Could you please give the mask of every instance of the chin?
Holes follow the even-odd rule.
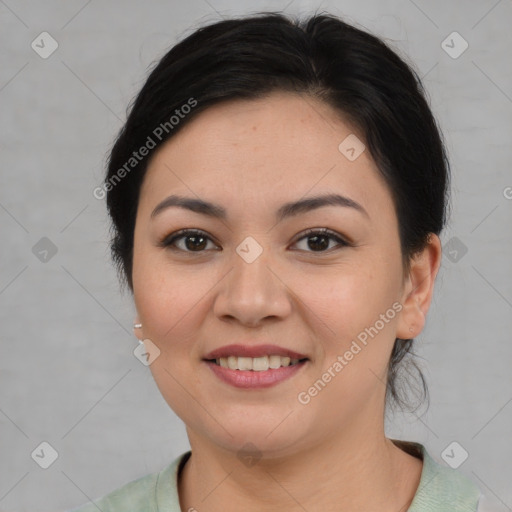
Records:
[[[277,421],[262,421],[261,415],[258,422],[240,421],[224,421],[220,427],[214,420],[199,424],[197,429],[187,427],[187,432],[194,430],[193,439],[197,435],[208,438],[210,442],[224,449],[240,455],[240,452],[254,450],[269,458],[283,456],[295,452],[294,447],[303,440],[307,432],[297,432],[297,426],[291,422],[286,425],[286,421],[282,421],[286,414]]]

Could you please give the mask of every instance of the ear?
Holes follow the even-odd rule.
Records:
[[[401,300],[400,301],[403,307],[397,326],[396,338],[409,339],[416,337],[423,330],[433,294],[435,279],[440,266],[442,252],[440,238],[436,235],[431,233],[426,247],[412,258],[410,264],[410,270],[405,278]]]

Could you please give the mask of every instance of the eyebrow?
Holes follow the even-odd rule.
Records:
[[[357,202],[347,197],[337,194],[329,194],[306,198],[298,201],[286,203],[279,208],[276,213],[276,219],[279,221],[299,214],[308,212],[326,206],[338,206],[352,208],[369,218],[367,211]],[[227,216],[226,210],[221,206],[199,199],[175,195],[171,195],[159,203],[152,212],[150,217],[153,218],[166,209],[172,207],[177,207],[185,209],[214,218],[226,220]]]

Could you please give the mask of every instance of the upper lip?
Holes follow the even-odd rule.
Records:
[[[212,351],[205,355],[204,359],[208,360],[231,356],[244,357],[249,357],[253,358],[260,357],[267,355],[278,355],[284,357],[289,357],[292,359],[302,359],[307,358],[307,356],[286,348],[271,344],[253,345],[232,344],[230,345],[226,345]]]

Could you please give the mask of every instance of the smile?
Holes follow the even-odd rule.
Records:
[[[214,361],[216,365],[233,370],[248,371],[266,371],[270,369],[277,369],[281,367],[286,367],[296,365],[301,361],[305,361],[305,359],[294,359],[277,355],[267,355],[259,357],[243,357],[231,356],[218,358],[210,361]]]
[[[289,357],[275,356],[271,355],[254,358],[229,356],[214,360],[204,360],[215,376],[221,381],[237,388],[252,389],[267,388],[278,384],[297,374],[309,361],[309,359],[295,359],[291,360]],[[229,367],[230,363],[233,368]]]

